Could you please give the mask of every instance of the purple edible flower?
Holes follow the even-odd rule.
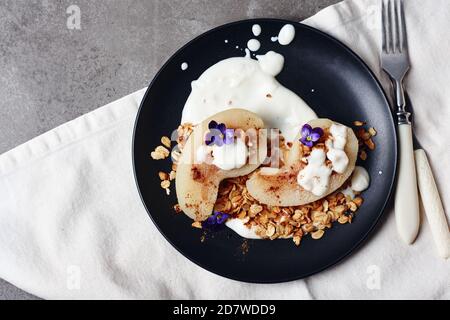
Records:
[[[214,227],[219,226],[226,222],[230,217],[230,215],[226,213],[219,212],[215,211],[214,214],[209,217],[203,222],[203,226],[208,227]]]
[[[319,127],[313,128],[308,124],[305,124],[302,128],[300,142],[306,146],[311,147],[315,145],[320,139],[323,135],[324,134],[323,129]]]
[[[216,121],[212,120],[208,125],[209,130],[206,135],[205,140],[205,144],[209,146],[210,145],[214,145],[221,146],[224,144],[232,144],[234,141],[234,129],[227,129],[225,124],[223,123],[218,124]]]

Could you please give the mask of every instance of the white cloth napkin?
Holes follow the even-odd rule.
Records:
[[[417,240],[413,246],[403,245],[397,236],[392,209],[386,211],[386,217],[366,244],[338,265],[304,280],[274,285],[245,284],[223,278],[202,269],[186,259],[168,244],[153,225],[140,201],[133,178],[131,158],[132,130],[138,106],[145,91],[141,90],[59,127],[16,148],[0,157],[0,277],[27,291],[44,298],[99,298],[114,299],[118,298],[253,299],[369,298],[427,298],[450,299],[450,263],[438,258],[428,226],[424,220]],[[447,91],[450,77],[449,51],[450,7],[447,0],[406,0],[406,6],[412,69],[405,84],[415,107],[416,133],[429,155],[444,204],[450,206],[450,148],[448,138],[450,134],[450,96]],[[327,8],[305,22],[341,40],[358,53],[379,77],[380,2],[376,0],[352,0]]]

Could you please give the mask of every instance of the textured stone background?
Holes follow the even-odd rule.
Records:
[[[213,27],[236,20],[259,17],[270,17],[302,20],[338,0],[188,0],[94,0],[1,0],[0,8],[0,154],[42,133],[147,85],[157,70],[173,52],[189,40]],[[4,281],[0,279],[0,299],[37,299]],[[66,9],[71,5],[77,5],[81,12],[81,30],[68,30]]]

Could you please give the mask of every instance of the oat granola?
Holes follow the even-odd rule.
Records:
[[[265,239],[292,238],[295,245],[299,246],[303,237],[309,233],[314,240],[322,239],[326,230],[331,228],[333,223],[345,224],[351,223],[355,214],[364,201],[359,192],[354,192],[355,197],[346,196],[343,192],[337,191],[321,199],[305,205],[287,207],[269,206],[258,202],[247,192],[246,183],[253,173],[248,175],[224,180],[220,185],[214,211],[221,212],[228,214],[233,218],[241,219],[248,228],[254,228],[258,236]],[[170,182],[175,179],[178,160],[182,149],[193,129],[192,124],[183,124],[177,130],[177,136],[178,150],[172,150],[172,158],[173,162],[170,173],[159,172],[162,189],[169,190]],[[359,155],[362,160],[367,160],[367,150],[375,150],[375,145],[372,139],[377,133],[374,128],[364,129],[366,123],[362,121],[354,121],[355,131],[359,144]],[[160,146],[155,149],[157,158],[163,157],[167,158],[171,152],[164,147]],[[281,139],[283,152],[287,151],[293,145]],[[196,221],[191,224],[195,228],[202,228],[201,222]],[[305,158],[311,150],[303,145]],[[177,203],[173,209],[178,213],[182,211]],[[164,145],[170,147],[164,137],[160,140]],[[346,182],[339,190],[345,189],[350,183]],[[315,147],[326,147],[319,144]]]

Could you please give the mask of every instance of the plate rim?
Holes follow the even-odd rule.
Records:
[[[387,95],[380,81],[365,61],[344,43],[330,35],[318,29],[305,24],[301,22],[278,18],[253,18],[239,20],[219,25],[208,30],[193,38],[170,55],[170,56],[158,70],[153,77],[147,88],[139,106],[134,123],[132,138],[132,146],[131,150],[132,156],[133,176],[138,193],[142,203],[149,217],[159,232],[170,245],[191,262],[202,268],[204,270],[213,274],[235,281],[247,283],[266,284],[284,283],[303,279],[319,273],[338,264],[347,258],[364,244],[372,234],[374,230],[380,223],[381,219],[385,214],[388,205],[392,200],[395,183],[397,179],[399,154],[398,145],[398,133],[392,108]],[[171,241],[156,222],[146,204],[139,185],[136,169],[135,152],[135,141],[137,128],[141,113],[150,90],[163,70],[187,47],[194,43],[199,39],[219,30],[227,28],[234,25],[245,23],[257,23],[260,22],[275,22],[289,24],[293,24],[310,30],[330,40],[343,49],[359,62],[369,75],[375,82],[389,112],[390,124],[394,133],[394,158],[393,177],[389,186],[389,191],[387,196],[378,215],[375,220],[359,241],[355,242],[343,255],[322,267],[301,276],[292,276],[286,277],[280,280],[262,280],[244,279],[220,272],[214,270],[184,253],[180,248]]]

